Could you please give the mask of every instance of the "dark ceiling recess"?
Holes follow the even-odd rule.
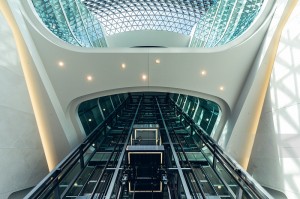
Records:
[[[148,46],[134,46],[131,48],[166,48],[168,47],[162,46],[150,46],[146,45]]]

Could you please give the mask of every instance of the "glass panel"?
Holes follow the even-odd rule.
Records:
[[[101,107],[103,113],[105,118],[107,118],[112,111],[114,110],[113,107],[111,100],[109,96],[107,96],[99,98],[100,107]]]
[[[36,11],[42,20],[49,30],[53,33],[59,38],[68,43],[79,46],[90,47],[107,47],[106,42],[104,38],[103,32],[98,20],[90,13],[80,0],[32,0],[34,6]]]
[[[83,3],[87,6],[89,10],[95,13],[105,28],[108,35],[111,35],[122,32],[138,30],[160,30],[176,32],[186,35],[190,34],[193,27],[201,18],[203,14],[210,7],[217,1],[206,0],[202,1],[188,1],[184,0],[170,1],[165,1],[155,0],[147,1],[143,0],[139,1],[116,1],[112,0],[100,1],[95,2],[94,0],[83,0]]]
[[[113,102],[115,108],[116,108],[120,105],[120,101],[119,100],[118,95],[115,95],[111,96],[111,98]]]
[[[227,169],[225,169],[223,165],[217,160],[216,161],[216,171],[220,176],[228,185],[233,192],[234,193],[237,195],[238,188],[238,184],[234,178],[228,173]]]
[[[81,103],[78,109],[78,114],[83,127],[86,133],[87,134],[88,134],[94,130],[103,120],[98,104],[97,99],[92,99],[94,100],[91,100]]]
[[[219,0],[218,3],[213,4],[204,14],[202,18],[198,22],[191,40],[190,47],[213,47],[222,45],[227,43],[231,41],[242,34],[252,23],[259,12],[263,4],[264,0],[243,0],[239,1],[225,0]]]
[[[80,162],[78,161],[74,167],[73,167],[71,171],[68,172],[66,176],[62,179],[60,183],[59,182],[60,193],[64,193],[63,192],[68,186],[72,181],[77,174],[81,171]]]

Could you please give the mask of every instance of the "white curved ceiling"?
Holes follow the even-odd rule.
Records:
[[[233,108],[248,75],[250,69],[258,51],[268,25],[268,21],[257,27],[253,26],[252,32],[246,33],[240,38],[228,45],[216,48],[205,49],[197,48],[95,48],[91,49],[78,47],[67,44],[58,39],[52,34],[46,28],[35,16],[28,16],[27,24],[45,69],[54,89],[64,111],[66,112],[72,101],[78,99],[83,100],[84,96],[92,96],[93,94],[126,92],[135,90],[142,91],[166,91],[179,92],[206,98],[219,102],[224,101],[223,107]],[[266,10],[265,17],[260,20],[264,21],[269,14],[269,10]],[[64,62],[64,67],[58,66],[60,61]],[[87,80],[88,75],[92,76],[92,81]],[[125,69],[121,67],[123,63],[127,65]],[[146,80],[141,79],[143,75],[146,75]],[[206,75],[202,75],[202,71],[206,71]],[[159,64],[156,63],[156,59],[160,60]],[[223,90],[219,89],[223,86]]]

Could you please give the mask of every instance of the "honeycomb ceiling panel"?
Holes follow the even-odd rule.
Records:
[[[96,14],[97,18],[103,25],[108,35],[112,35],[118,33],[126,31],[143,30],[160,30],[176,32],[186,35],[190,34],[193,27],[201,18],[210,7],[217,2],[214,0],[82,0],[89,10]]]

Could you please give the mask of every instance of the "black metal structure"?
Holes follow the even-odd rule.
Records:
[[[265,198],[273,198],[259,185],[236,163],[224,153],[222,149],[189,118],[172,100],[167,94],[131,94],[110,116],[91,133],[83,143],[69,155],[66,159],[26,196],[26,198],[70,198],[87,199],[92,198],[119,199],[123,198],[130,199],[146,198],[165,199],[199,199],[206,198],[211,199],[232,198],[236,199]]]

